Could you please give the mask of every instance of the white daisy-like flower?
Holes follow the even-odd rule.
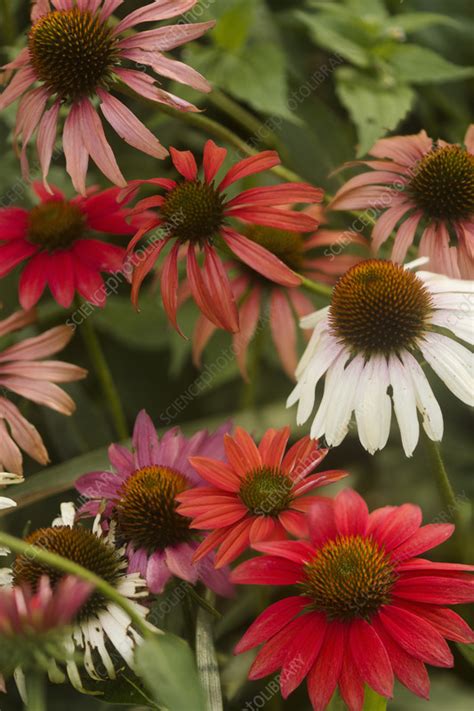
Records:
[[[315,328],[296,372],[297,384],[287,402],[288,408],[298,402],[297,423],[304,424],[312,414],[315,404],[317,383],[325,376],[324,393],[311,427],[311,436],[316,439],[324,435],[329,446],[337,446],[346,437],[354,410],[360,442],[371,453],[383,448],[389,436],[393,403],[405,454],[411,457],[419,438],[419,423],[417,410],[421,413],[424,430],[433,441],[441,441],[443,433],[443,419],[440,407],[420,363],[425,360],[456,397],[466,404],[474,405],[473,354],[459,340],[474,344],[474,283],[423,271],[415,273],[389,261],[371,259],[353,266],[336,284],[330,305],[304,318],[301,323],[304,328]]]
[[[63,556],[93,572],[111,585],[127,599],[138,615],[145,619],[149,610],[135,601],[148,595],[145,582],[138,574],[126,574],[127,562],[122,548],[116,548],[114,528],[104,533],[97,517],[91,530],[75,525],[75,506],[71,503],[63,503],[60,517],[54,520],[51,527],[37,530],[25,539],[28,543]],[[66,641],[66,648],[70,656],[66,663],[66,669],[70,682],[78,691],[85,691],[78,668],[73,656],[75,651],[82,652],[84,659],[84,666],[90,677],[98,681],[116,678],[116,665],[123,665],[122,659],[132,668],[135,648],[142,638],[133,628],[131,619],[122,609],[98,592],[94,592],[81,609]],[[19,555],[12,566],[12,584],[28,584],[34,589],[43,575],[48,575],[53,586],[63,577],[62,573],[39,562],[32,557]],[[50,680],[57,683],[65,682],[65,676],[54,661],[50,668]],[[17,678],[17,682],[21,688],[21,678]]]

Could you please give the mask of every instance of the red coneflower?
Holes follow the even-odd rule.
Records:
[[[101,272],[116,273],[122,270],[126,249],[94,238],[94,233],[131,235],[142,224],[143,216],[133,219],[131,224],[126,220],[130,211],[117,201],[120,189],[115,187],[98,193],[95,189],[89,189],[87,197],[77,196],[69,201],[60,190],[53,186],[51,195],[39,182],[33,186],[40,200],[39,204],[30,210],[16,207],[0,209],[0,277],[4,276],[20,263],[26,262],[19,281],[19,300],[24,309],[29,309],[37,303],[47,284],[56,302],[65,308],[70,306],[76,291],[95,306],[103,307],[107,299]]]
[[[137,181],[132,185],[149,183],[165,190],[165,194],[143,199],[135,209],[159,208],[158,216],[136,234],[129,246],[129,251],[151,230],[159,228],[148,257],[134,272],[132,284],[132,302],[136,304],[143,279],[150,272],[163,249],[170,241],[174,244],[165,261],[161,276],[161,291],[165,309],[172,324],[179,331],[177,320],[178,294],[178,256],[181,245],[187,245],[187,274],[193,298],[204,315],[217,326],[233,332],[238,331],[238,313],[229,280],[215,249],[216,238],[221,238],[234,255],[266,278],[284,286],[297,286],[300,282],[298,276],[275,255],[231,226],[230,219],[237,218],[246,222],[285,230],[310,231],[318,225],[314,219],[303,213],[281,208],[281,204],[314,202],[322,200],[322,191],[304,183],[291,183],[248,189],[229,200],[226,189],[239,180],[274,167],[281,162],[275,151],[266,151],[240,161],[233,166],[219,183],[215,183],[216,176],[228,152],[210,140],[205,144],[203,162],[203,177],[199,179],[196,161],[191,152],[170,148],[173,164],[182,177],[179,181],[158,178],[145,181]],[[204,254],[205,260],[202,270],[198,264],[196,252]]]
[[[216,23],[212,22],[166,26],[130,35],[128,31],[143,23],[155,22],[179,16],[192,8],[198,0],[158,0],[135,10],[116,24],[111,23],[111,16],[124,0],[37,0],[33,5],[31,16],[32,26],[28,34],[28,45],[5,69],[14,70],[14,76],[0,98],[0,111],[22,96],[18,111],[14,138],[22,138],[22,162],[25,175],[28,171],[26,149],[36,130],[38,153],[44,182],[48,174],[55,144],[60,109],[65,106],[68,112],[62,136],[67,170],[77,191],[84,193],[89,156],[112,182],[118,185],[126,185],[92,99],[98,98],[103,116],[116,132],[134,148],[160,159],[169,153],[128,107],[110,93],[114,83],[121,82],[146,99],[165,104],[182,111],[197,111],[192,104],[158,87],[154,76],[142,71],[144,64],[156,75],[164,76],[204,92],[210,91],[210,85],[199,73],[182,63],[166,57],[163,53],[201,36]]]
[[[344,490],[333,500],[320,501],[312,507],[308,515],[310,539],[259,544],[254,547],[267,554],[242,563],[233,573],[234,582],[246,584],[294,586],[295,595],[276,602],[257,618],[237,646],[236,652],[243,652],[264,643],[250,670],[250,679],[258,679],[281,668],[280,685],[284,699],[306,679],[313,711],[324,711],[337,687],[350,711],[362,711],[365,684],[384,697],[392,697],[395,676],[416,695],[428,698],[430,681],[424,664],[451,668],[454,659],[444,638],[466,643],[474,641],[474,633],[465,622],[445,605],[473,602],[474,598],[473,566],[432,562],[417,556],[447,540],[455,530],[451,524],[430,524],[420,527],[422,514],[417,506],[410,504],[380,508],[369,514],[364,500],[353,490]]]
[[[212,530],[197,550],[195,560],[201,558],[217,546],[216,567],[220,567],[238,557],[249,544],[287,537],[288,533],[299,536],[305,535],[307,530],[305,513],[317,498],[306,495],[314,489],[348,476],[346,471],[334,470],[312,474],[315,468],[327,455],[328,449],[320,449],[318,441],[305,437],[299,440],[285,453],[290,433],[289,428],[267,430],[258,447],[246,431],[238,427],[234,436],[225,435],[223,442],[229,464],[205,457],[190,457],[191,464],[211,486],[197,488],[181,493],[175,498],[182,503],[178,508],[179,513],[192,519],[191,528]]]

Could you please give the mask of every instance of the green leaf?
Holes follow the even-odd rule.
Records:
[[[434,83],[464,79],[468,77],[474,76],[474,67],[462,67],[454,64],[445,59],[440,55],[430,49],[413,44],[406,44],[395,47],[389,60],[399,79],[405,82],[417,84]]]
[[[466,660],[474,667],[474,644],[466,644],[456,643],[457,647]]]
[[[116,705],[138,706],[142,707],[144,706],[156,709],[162,708],[155,704],[149,697],[142,685],[141,681],[132,671],[127,669],[118,675],[116,679],[98,682],[92,685],[88,681],[88,685],[94,692],[94,694],[100,695],[100,701]]]
[[[414,92],[409,86],[401,84],[389,87],[382,86],[379,82],[354,70],[343,68],[337,72],[336,90],[339,98],[348,111],[357,128],[359,142],[357,156],[361,156],[367,153],[377,139],[384,135],[388,131],[393,130],[409,111],[414,99]]]
[[[116,296],[108,301],[107,308],[95,311],[93,318],[97,329],[113,337],[125,345],[143,351],[156,351],[165,349],[168,345],[170,329],[162,309],[158,306],[158,301],[148,296],[143,295],[140,299],[140,310],[138,314],[128,298]]]
[[[363,711],[386,711],[387,705],[387,699],[379,695],[370,688],[366,686],[364,702]]]
[[[417,31],[435,25],[441,25],[450,26],[457,29],[463,25],[457,20],[451,17],[437,13],[421,12],[406,13],[399,14],[387,20],[387,28],[392,30],[395,29],[400,29],[408,33]]]
[[[183,639],[168,633],[164,633],[157,638],[144,641],[137,649],[136,660],[137,671],[155,700],[166,707],[170,711],[183,711],[187,709],[195,711],[205,711],[204,695],[200,683],[193,654],[189,646]]]
[[[234,2],[232,7],[224,14],[220,18],[211,36],[216,45],[231,51],[238,51],[244,46],[247,40],[254,21],[255,9],[255,0],[238,0],[238,2]]]
[[[303,12],[298,12],[294,14],[308,27],[312,39],[320,46],[333,53],[336,53],[353,64],[363,68],[369,66],[371,61],[370,53],[362,46],[335,28],[327,17],[322,14],[310,14]]]

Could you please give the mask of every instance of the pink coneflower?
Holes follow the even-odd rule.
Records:
[[[216,185],[216,176],[228,153],[210,140],[205,144],[203,162],[203,178],[199,177],[196,161],[192,153],[171,148],[171,156],[175,167],[182,177],[179,181],[158,178],[138,183],[148,183],[165,190],[165,194],[144,198],[135,209],[159,208],[158,216],[136,234],[129,246],[129,251],[149,232],[158,228],[147,259],[135,270],[132,283],[132,301],[136,305],[142,281],[153,267],[164,247],[171,242],[172,247],[164,262],[161,278],[161,291],[164,307],[173,326],[179,331],[177,320],[178,296],[178,257],[181,246],[185,245],[187,257],[187,275],[193,298],[204,315],[217,326],[233,332],[238,330],[238,311],[228,277],[216,251],[215,239],[221,239],[234,255],[264,277],[284,286],[295,286],[301,284],[298,276],[276,256],[256,242],[237,231],[229,221],[233,217],[246,222],[281,229],[308,231],[316,227],[318,222],[303,213],[278,207],[287,202],[304,203],[321,201],[322,191],[304,183],[291,183],[248,189],[229,199],[225,190],[239,180],[272,168],[281,162],[275,151],[266,151],[244,159],[235,164]],[[202,269],[198,264],[196,252],[204,255],[205,260]]]
[[[312,474],[315,468],[325,457],[329,450],[320,448],[318,442],[307,437],[302,438],[286,451],[290,430],[286,427],[280,430],[268,429],[258,447],[248,433],[241,428],[237,428],[234,436],[226,435],[224,441],[228,464],[208,457],[192,456],[190,462],[203,478],[212,485],[184,492],[177,497],[181,503],[177,511],[192,518],[191,528],[212,531],[198,548],[195,560],[199,559],[217,546],[216,568],[234,560],[251,544],[263,541],[285,538],[289,534],[301,536],[306,534],[307,526],[305,514],[316,498],[307,494],[316,488],[348,476],[346,471],[334,470]]]
[[[77,366],[63,362],[43,359],[63,349],[72,338],[74,332],[67,326],[63,325],[51,329],[39,335],[23,340],[0,351],[0,390],[9,391],[38,404],[45,405],[65,415],[71,415],[75,409],[74,401],[55,383],[70,382],[84,378],[88,372]],[[5,396],[0,396],[0,470],[22,474],[22,449],[43,466],[49,461],[47,452],[41,437],[37,430],[21,413],[17,406]],[[5,320],[0,321],[0,338],[35,322],[35,315],[33,311],[26,312],[18,311]]]
[[[429,698],[429,680],[425,664],[443,667],[453,667],[453,658],[445,639],[466,643],[474,641],[474,633],[465,622],[445,605],[473,602],[474,598],[473,566],[432,562],[416,556],[442,543],[452,535],[454,528],[451,524],[430,524],[420,527],[422,514],[417,506],[410,504],[380,508],[369,514],[364,500],[352,490],[343,490],[334,501],[319,501],[309,512],[310,540],[263,543],[254,547],[267,554],[245,562],[234,571],[233,581],[245,584],[294,586],[294,595],[276,602],[257,618],[237,646],[236,652],[242,652],[264,643],[250,670],[250,679],[258,679],[281,668],[280,685],[284,699],[306,679],[313,711],[324,711],[337,687],[350,711],[362,711],[365,684],[384,697],[392,697],[395,676],[416,695]]]
[[[109,458],[114,471],[98,471],[81,476],[76,483],[77,490],[89,500],[80,509],[80,515],[95,515],[102,510],[103,499],[107,501],[101,517],[104,524],[114,523],[119,541],[124,542],[130,573],[140,573],[153,593],[161,593],[169,579],[174,576],[194,584],[199,580],[219,594],[227,596],[232,593],[227,571],[216,571],[213,566],[214,556],[209,555],[198,563],[193,563],[193,556],[198,546],[197,536],[189,527],[189,520],[177,512],[177,494],[186,490],[197,490],[204,482],[188,460],[191,455],[210,455],[222,459],[224,455],[223,436],[230,429],[230,425],[224,425],[213,434],[201,430],[189,439],[185,438],[178,428],[170,429],[159,441],[153,422],[143,410],[137,417],[133,435],[133,452],[118,444],[110,445]]]
[[[357,210],[372,208],[383,211],[373,229],[372,235],[376,251],[397,227],[391,257],[394,262],[402,262],[420,227],[419,255],[429,257],[429,270],[457,278],[474,278],[474,125],[470,125],[464,140],[465,148],[440,140],[434,141],[423,131],[416,135],[395,137],[379,140],[369,153],[378,159],[373,161],[363,161],[356,164],[369,166],[374,171],[356,176],[347,182],[338,192],[329,207],[339,210]]]
[[[231,261],[224,264],[229,275],[233,294],[239,309],[240,331],[233,336],[233,348],[242,376],[248,380],[246,364],[248,348],[258,328],[269,322],[272,338],[282,365],[288,376],[293,380],[298,360],[296,320],[314,311],[314,304],[304,293],[303,288],[282,286],[262,277],[259,273],[240,262]],[[332,284],[343,273],[361,259],[356,254],[340,254],[350,244],[367,245],[367,240],[354,232],[322,228],[309,235],[262,226],[251,226],[242,230],[242,234],[252,241],[268,250],[291,269],[312,280]],[[202,352],[218,327],[201,314],[196,324],[193,339],[193,356],[196,367],[200,367]],[[318,204],[303,211],[319,221],[324,221],[324,212]]]
[[[58,304],[67,309],[71,304],[76,291],[95,306],[104,307],[106,300],[106,291],[101,273],[119,273],[123,268],[125,249],[95,238],[95,233],[122,235],[132,235],[142,223],[143,215],[127,221],[130,211],[117,201],[120,189],[115,187],[98,193],[96,189],[89,189],[86,197],[78,196],[69,201],[60,190],[53,186],[51,195],[40,183],[34,183],[34,189],[41,202],[30,210],[16,207],[0,209],[0,277],[4,276],[20,263],[26,263],[21,275],[19,285],[19,300],[24,309],[29,309],[37,303],[47,285]]]
[[[101,120],[93,102],[97,97],[103,117],[130,146],[162,160],[168,152],[130,109],[109,92],[116,82],[121,82],[142,97],[184,111],[197,111],[192,104],[158,87],[155,75],[165,76],[201,91],[210,91],[210,85],[199,73],[182,63],[166,57],[163,53],[201,36],[216,23],[182,24],[129,34],[130,30],[141,24],[173,18],[191,9],[198,0],[159,0],[138,8],[116,24],[111,22],[111,16],[124,0],[38,0],[33,6],[27,47],[6,68],[15,72],[7,88],[0,97],[0,111],[22,96],[18,111],[14,138],[22,140],[23,170],[27,173],[26,149],[36,130],[38,152],[43,178],[46,182],[55,144],[60,107],[68,108],[62,137],[67,169],[78,192],[84,193],[89,156],[112,182],[122,186],[126,184],[104,132]],[[143,71],[143,65],[152,69],[152,75]]]

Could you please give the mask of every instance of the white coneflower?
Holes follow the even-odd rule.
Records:
[[[371,453],[384,447],[390,432],[392,400],[406,456],[411,456],[419,438],[419,425],[417,410],[421,411],[425,431],[433,441],[442,440],[443,420],[441,410],[418,359],[424,359],[457,397],[466,404],[474,405],[473,354],[458,339],[472,344],[474,340],[474,282],[453,279],[428,272],[414,272],[388,261],[372,259],[362,262],[351,268],[337,283],[329,306],[302,319],[302,327],[315,329],[296,372],[298,382],[288,400],[288,407],[298,402],[297,423],[307,422],[314,408],[316,385],[325,374],[324,394],[311,427],[311,437],[318,438],[324,435],[329,446],[337,446],[345,437],[354,410],[361,444]]]
[[[148,612],[147,608],[139,604],[134,599],[148,595],[144,581],[138,574],[126,574],[127,563],[123,550],[115,547],[114,527],[104,533],[96,517],[92,531],[80,526],[74,526],[75,510],[73,503],[64,503],[61,507],[61,516],[54,521],[51,527],[37,530],[25,539],[30,544],[60,555],[88,569],[106,581],[128,600],[138,614],[145,618]],[[133,628],[131,619],[122,609],[98,592],[94,592],[79,611],[76,624],[72,628],[66,645],[71,654],[76,650],[83,652],[85,669],[91,678],[103,681],[104,675],[99,673],[96,665],[100,662],[109,678],[113,679],[116,675],[113,657],[117,657],[113,647],[128,665],[132,667],[135,647],[141,638]],[[12,571],[14,585],[27,584],[34,590],[43,576],[48,575],[54,588],[62,578],[64,574],[39,562],[30,556],[20,555],[15,560]],[[85,691],[75,660],[71,659],[66,663],[67,674],[73,686],[80,691]],[[61,681],[59,668],[54,667],[54,681]]]

